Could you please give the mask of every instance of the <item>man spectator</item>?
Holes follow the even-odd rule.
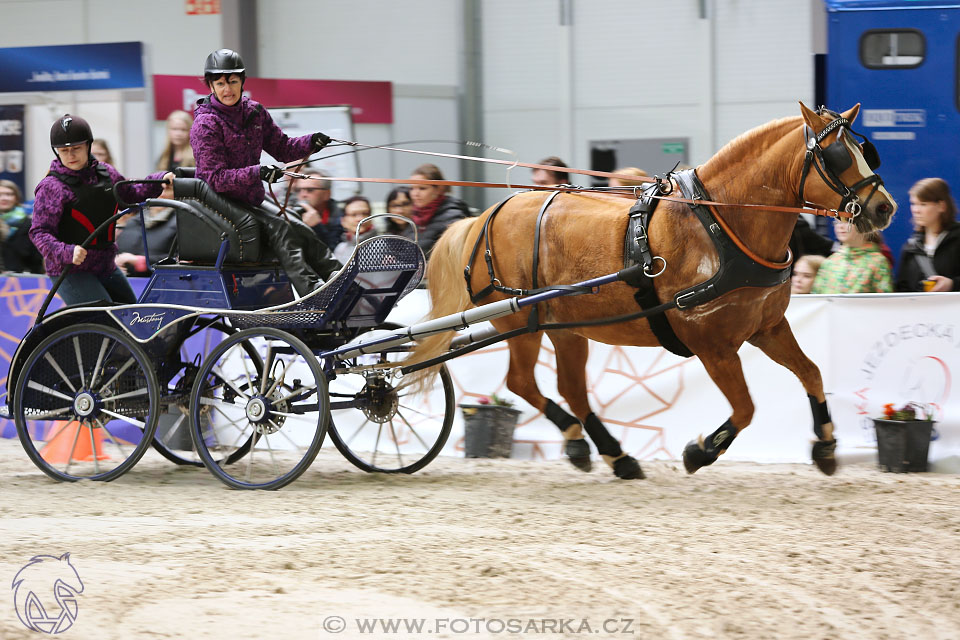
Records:
[[[534,169],[532,172],[532,180],[535,185],[542,186],[554,186],[562,184],[570,184],[569,174],[564,171],[550,171],[543,169]],[[561,168],[569,168],[559,157],[551,156],[541,160],[537,164]]]
[[[340,219],[341,213],[337,202],[331,198],[331,184],[329,180],[312,178],[310,179],[298,179],[292,186],[293,191],[298,200],[298,206],[303,222],[310,226],[321,240],[329,247],[333,248],[342,240],[343,232]],[[329,174],[318,169],[306,168],[299,173],[320,178],[330,178]]]

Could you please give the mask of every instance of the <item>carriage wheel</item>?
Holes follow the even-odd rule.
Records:
[[[225,337],[237,333],[237,329],[217,320],[207,325],[198,323],[179,347],[179,356],[182,367],[168,384],[167,395],[177,399],[168,404],[165,412],[160,414],[153,444],[154,449],[168,460],[178,465],[202,467],[203,463],[194,449],[190,433],[189,400],[193,384],[201,362]],[[231,464],[247,453],[252,439],[225,459],[222,464]],[[262,370],[263,364],[256,352],[251,349],[246,353],[250,362],[259,374]],[[201,420],[208,420],[209,406],[201,412]]]
[[[406,384],[398,366],[390,366],[402,360],[412,347],[404,346],[334,364],[335,377],[328,382],[331,408],[330,437],[336,447],[352,464],[367,472],[412,473],[424,467],[438,455],[448,439],[454,419],[455,397],[452,379],[445,365],[440,367],[438,377],[442,388],[417,394]],[[384,325],[388,330],[399,325]]]
[[[294,336],[275,328],[257,328],[237,332],[219,344],[202,363],[191,392],[190,429],[194,446],[205,466],[224,483],[238,489],[278,489],[293,481],[309,467],[321,447],[329,420],[329,402],[325,375],[310,349]],[[249,362],[251,351],[257,354],[264,365],[260,373]],[[218,461],[230,461],[245,446],[247,450],[242,460],[230,465]],[[206,409],[209,420],[201,419]]]
[[[83,479],[110,481],[122,475],[140,459],[151,443],[159,415],[159,387],[153,366],[144,350],[131,338],[116,329],[94,324],[80,324],[59,330],[43,340],[26,361],[15,389],[14,416],[19,437],[29,457],[46,474],[57,480],[72,481]]]

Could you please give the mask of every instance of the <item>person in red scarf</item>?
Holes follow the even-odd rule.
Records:
[[[447,194],[448,187],[443,185],[433,185],[411,184],[410,189],[410,197],[413,203],[412,219],[417,225],[419,234],[418,243],[425,255],[429,256],[430,251],[437,240],[446,228],[454,222],[471,215],[466,203]],[[420,180],[445,180],[437,165],[427,163],[417,167],[413,172],[410,178]]]

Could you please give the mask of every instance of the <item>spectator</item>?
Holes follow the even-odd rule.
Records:
[[[168,256],[177,236],[177,221],[172,208],[164,207],[152,207],[145,209],[145,225],[141,223],[140,214],[135,214],[129,218],[117,235],[116,242],[119,252],[115,260],[116,265],[128,276],[147,276],[152,273],[143,246],[144,225],[150,261],[155,262]]]
[[[207,182],[214,191],[246,205],[264,229],[263,234],[298,294],[304,296],[318,288],[324,280],[340,268],[329,247],[321,241],[312,229],[298,220],[272,215],[259,208],[265,196],[263,181],[274,183],[284,176],[284,169],[279,166],[260,166],[259,161],[264,150],[281,162],[292,162],[325,147],[331,138],[320,132],[290,139],[275,123],[267,110],[243,94],[245,70],[241,56],[231,49],[220,49],[208,55],[204,67],[204,79],[212,94],[198,101],[190,137],[196,163],[196,177]]]
[[[822,265],[826,258],[820,255],[804,255],[795,261],[791,281],[791,294],[810,294],[812,287],[819,269]]]
[[[2,262],[4,271],[43,273],[43,261],[38,251],[29,238],[29,232],[32,219],[22,206],[22,192],[17,184],[8,180],[0,180],[0,227],[2,236]]]
[[[820,293],[831,294],[889,292],[893,291],[891,270],[888,260],[882,254],[879,244],[883,240],[879,232],[875,231],[865,234],[858,231],[852,223],[836,221],[835,230],[838,239],[842,244],[842,248],[824,261],[817,273],[811,292],[816,294]]]
[[[386,212],[392,214],[404,217],[410,219],[412,214],[412,208],[413,204],[410,195],[410,188],[405,186],[400,186],[390,191],[386,199]],[[386,225],[386,233],[412,238],[414,234],[413,225],[405,222],[401,219],[393,217],[388,217]]]
[[[555,186],[563,184],[570,184],[570,180],[569,173],[562,171],[550,171],[543,169],[534,169],[532,172],[532,180],[535,185],[542,186]],[[559,157],[551,156],[541,160],[536,164],[562,168],[569,168]]]
[[[180,167],[192,167],[196,165],[192,148],[190,144],[190,131],[194,120],[187,112],[180,110],[174,110],[168,116],[166,122],[166,142],[163,151],[158,159],[156,167],[158,171],[168,172]]]
[[[343,228],[341,224],[341,213],[337,202],[331,198],[331,182],[327,178],[331,177],[326,172],[316,169],[308,168],[299,172],[305,175],[315,176],[315,179],[299,179],[290,187],[298,200],[296,208],[304,223],[311,227],[316,235],[330,247],[336,247],[343,237]]]
[[[412,218],[418,228],[418,244],[428,258],[433,245],[447,227],[455,221],[470,216],[469,209],[466,203],[447,194],[448,189],[447,185],[411,184],[410,195],[413,205]],[[413,171],[411,178],[418,180],[445,180],[438,166],[428,163],[420,166]]]
[[[948,184],[940,178],[926,178],[915,183],[909,192],[911,211],[915,228],[915,232],[902,249],[897,285],[897,291],[960,291],[960,224],[956,221],[957,207],[950,193]]]
[[[372,220],[368,220],[359,230],[359,235],[357,235],[357,225],[365,218],[370,216],[372,210],[369,200],[362,196],[356,195],[343,202],[343,213],[340,220],[344,232],[343,239],[335,248],[334,255],[341,263],[345,263],[352,253],[356,245],[365,240],[377,235]]]
[[[810,224],[805,215],[801,214],[797,218],[789,243],[789,247],[795,261],[794,271],[800,257],[808,255],[829,256],[833,250],[834,241],[820,234]]]
[[[110,151],[108,144],[105,139],[97,138],[92,141],[90,149],[90,154],[99,162],[115,166],[115,162]]]
[[[56,157],[51,163],[48,174],[37,185],[33,219],[29,235],[43,256],[47,273],[52,277],[59,276],[70,265],[75,265],[61,283],[58,294],[67,305],[98,301],[135,302],[135,296],[126,278],[113,262],[117,252],[112,227],[105,229],[85,248],[80,246],[90,233],[110,218],[118,207],[110,187],[124,179],[111,165],[98,162],[89,152],[93,138],[89,124],[82,118],[67,114],[56,121],[51,128],[50,143]],[[160,195],[161,189],[157,184],[124,185],[120,194],[125,200],[136,201]],[[153,174],[149,179],[158,179],[162,174]]]
[[[631,187],[642,186],[645,182],[635,179],[641,177],[647,177],[648,173],[640,168],[634,167],[625,167],[612,172],[613,173],[624,177],[620,178],[610,178],[607,183],[611,187]]]

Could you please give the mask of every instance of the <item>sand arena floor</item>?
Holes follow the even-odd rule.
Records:
[[[35,468],[14,440],[0,440],[0,579],[8,593],[0,605],[0,639],[37,638],[16,619],[11,580],[32,556],[68,553],[85,586],[75,623],[63,638],[519,638],[510,629],[526,628],[526,637],[623,637],[673,639],[726,638],[960,639],[960,475],[885,474],[866,463],[847,466],[830,479],[808,466],[720,462],[689,477],[678,462],[646,462],[646,481],[618,482],[603,466],[586,475],[561,462],[497,461],[440,458],[418,474],[402,477],[364,474],[325,448],[309,473],[280,492],[232,492],[202,469],[176,468],[151,451],[132,472],[112,483],[56,484]],[[359,627],[367,619],[403,619],[396,633]],[[420,632],[401,626],[423,620]]]

